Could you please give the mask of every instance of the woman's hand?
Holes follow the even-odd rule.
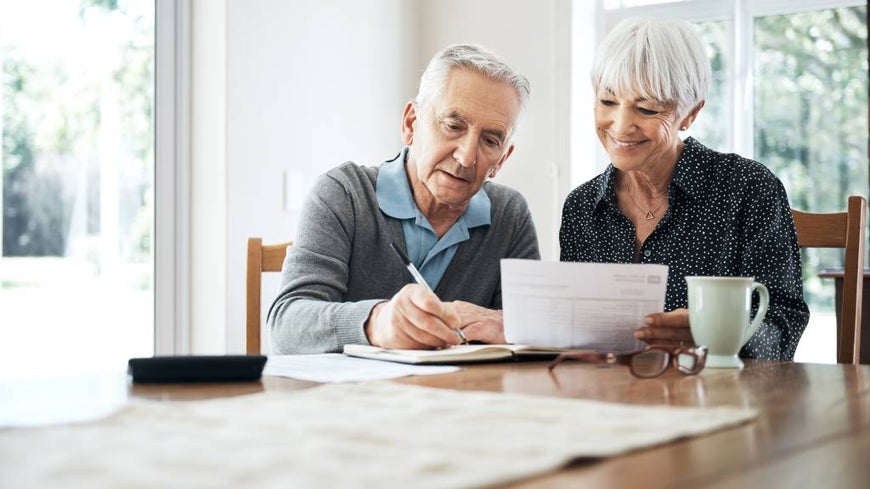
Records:
[[[469,341],[479,341],[491,344],[502,344],[506,343],[503,330],[502,314],[502,310],[492,310],[470,303],[462,301],[454,301],[453,304],[460,317],[460,322],[463,333]]]
[[[689,317],[688,310],[684,308],[680,308],[669,312],[654,313],[646,316],[644,320],[644,326],[635,331],[634,336],[639,339],[649,344],[672,346],[690,346],[694,344],[689,325]]]

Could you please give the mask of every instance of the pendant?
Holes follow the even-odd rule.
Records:
[[[648,220],[653,220],[655,217],[652,211],[648,210],[645,216],[645,219]]]

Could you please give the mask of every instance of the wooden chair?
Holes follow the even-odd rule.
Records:
[[[287,248],[293,242],[288,242],[271,245],[262,245],[262,238],[256,237],[248,238],[247,251],[246,298],[246,354],[261,354],[261,302],[262,272],[277,272],[281,271]]]
[[[860,196],[849,196],[846,212],[818,214],[792,210],[797,232],[799,247],[845,248],[844,271],[842,293],[841,316],[838,321],[837,338],[837,363],[859,364],[860,347],[864,254],[866,211],[866,200]]]

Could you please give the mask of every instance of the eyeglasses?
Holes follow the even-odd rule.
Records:
[[[559,354],[547,367],[551,371],[565,360],[575,360],[590,363],[627,365],[632,374],[640,378],[652,378],[662,375],[671,366],[675,367],[679,372],[685,375],[694,375],[703,370],[706,361],[707,347],[702,345],[691,347],[679,347],[675,348],[658,345],[653,345],[644,350],[630,353],[602,353],[591,351],[570,351]]]

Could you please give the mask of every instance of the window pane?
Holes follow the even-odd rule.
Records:
[[[768,166],[784,183],[793,207],[814,212],[828,212],[845,210],[847,195],[868,195],[867,111],[868,101],[866,7],[862,6],[756,18],[754,26],[755,40],[755,154],[757,159]],[[817,273],[823,268],[842,267],[842,251],[810,249],[804,252],[804,279],[805,293],[813,313],[811,324],[827,315],[833,332],[833,285],[830,279],[819,279]]]
[[[686,0],[603,0],[603,8],[607,10],[630,7],[636,7],[660,4],[681,2]]]
[[[718,151],[728,152],[732,151],[729,145],[730,122],[732,115],[728,85],[728,78],[729,61],[727,57],[727,41],[726,34],[729,23],[722,21],[704,22],[695,24],[706,47],[707,54],[710,59],[712,71],[712,79],[707,99],[703,108],[698,117],[686,134],[694,137],[706,146]]]
[[[0,65],[3,71],[0,98],[3,179],[0,188],[2,251],[0,255],[0,377],[91,370],[108,366],[122,366],[128,357],[153,354],[153,199],[154,1],[145,0],[65,0],[30,2],[0,0]]]

